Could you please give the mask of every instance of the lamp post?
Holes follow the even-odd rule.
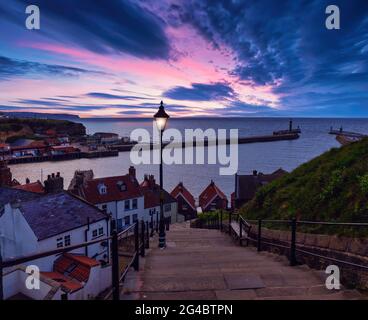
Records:
[[[161,101],[159,109],[154,116],[155,121],[160,135],[160,210],[159,233],[159,248],[163,249],[166,246],[165,233],[164,215],[163,206],[164,195],[163,190],[163,156],[162,158],[163,151],[162,142],[163,132],[165,129],[169,115],[165,111],[164,106],[162,101]]]

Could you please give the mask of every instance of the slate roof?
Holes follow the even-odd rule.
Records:
[[[13,203],[17,201],[21,202],[39,198],[41,195],[36,193],[5,187],[0,187],[0,216],[2,212],[5,205],[9,203]]]
[[[282,176],[288,172],[280,168],[272,173],[270,174],[266,174],[258,173],[250,175],[237,175],[237,179],[236,183],[238,183],[237,194],[234,198],[240,199],[249,200],[253,198],[258,188]]]
[[[49,194],[20,203],[20,209],[24,217],[39,240],[45,239],[80,227],[86,225],[89,217],[90,224],[107,218],[108,216],[100,210],[85,201],[67,193],[67,191],[55,194]]]

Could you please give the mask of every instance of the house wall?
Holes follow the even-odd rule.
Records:
[[[184,215],[184,219],[186,217],[190,218],[194,218],[196,215],[196,210],[191,207],[189,203],[187,203],[187,202],[181,194],[179,194],[176,199],[177,200],[178,214]],[[186,205],[187,209],[182,208]]]
[[[88,230],[88,226],[84,226],[80,228],[69,231],[41,241],[39,241],[39,252],[57,249],[57,239],[61,238],[66,239],[63,237],[70,235],[71,245],[76,245],[88,241],[96,240],[96,239],[105,237],[109,234],[108,229],[108,224],[106,220],[102,220],[94,223],[91,223]],[[97,260],[104,259],[104,254],[108,255],[107,252],[107,247],[103,247],[101,243],[97,243],[89,246],[88,247],[86,252],[86,248],[82,248],[75,250],[71,251],[71,253],[76,253],[86,255]],[[33,264],[37,265],[43,271],[53,271],[53,266],[54,261],[59,255],[55,255],[33,261]],[[93,238],[93,230],[99,230],[99,228],[103,228],[103,234]],[[87,230],[87,238],[86,240],[85,233]]]
[[[178,215],[178,211],[177,202],[173,202],[169,204],[171,206],[170,210],[165,210],[165,203],[164,206],[164,216],[167,217],[171,217],[171,223],[181,222],[185,220],[183,215]],[[147,220],[144,220],[150,222],[151,220],[150,213],[149,215],[150,210],[154,210],[156,212],[154,213],[158,212],[160,215],[160,206],[156,206],[154,207],[145,209],[145,216]],[[156,214],[154,216],[154,223],[156,220]]]
[[[37,238],[18,208],[13,208],[10,204],[6,204],[4,208],[4,212],[0,219],[0,251],[4,260],[8,259],[13,258],[31,253],[37,252],[38,244]]]
[[[133,215],[137,214],[137,219],[140,220],[148,221],[149,215],[147,217],[144,207],[144,197],[137,197],[139,198],[126,199],[130,201],[130,209],[128,210],[125,209],[125,200],[98,204],[96,206],[102,210],[105,204],[107,213],[111,213],[113,218],[117,220],[121,219],[122,227],[126,226],[125,225],[124,219],[126,216],[130,216],[130,223],[129,225],[133,223]],[[132,203],[133,199],[137,199],[137,209],[132,209]]]
[[[0,248],[3,259],[5,260],[13,258],[35,254],[41,252],[57,249],[57,239],[62,237],[64,242],[64,237],[70,235],[70,245],[74,245],[96,239],[106,237],[109,233],[107,220],[103,220],[90,224],[86,240],[85,233],[89,226],[83,226],[79,228],[39,241],[18,208],[12,208],[8,203],[4,208],[4,212],[0,219]],[[107,247],[103,247],[100,243],[88,246],[88,251],[82,248],[72,251],[73,252],[87,255],[98,260],[103,259],[103,255],[107,253]],[[26,265],[35,265],[39,267],[41,271],[52,271],[54,260],[58,257],[53,255],[48,257],[43,258],[27,262]],[[103,228],[103,234],[93,238],[93,230]]]
[[[218,196],[216,196],[207,207],[203,208],[203,211],[210,211],[218,209],[227,209],[228,203],[229,202],[225,199],[222,199]],[[211,204],[215,203],[214,204],[214,205]]]
[[[19,293],[21,293],[30,298],[36,300],[42,300],[47,297],[56,300],[61,300],[61,291],[60,287],[54,287],[49,283],[43,280],[42,275],[40,278],[40,288],[31,290],[26,287],[26,280],[29,275],[25,271],[21,269],[16,269],[5,274],[3,278],[3,285],[4,299],[7,299]]]

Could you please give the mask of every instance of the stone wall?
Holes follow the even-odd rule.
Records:
[[[332,235],[312,234],[297,232],[296,239],[297,249],[312,253],[323,257],[314,256],[300,251],[296,253],[298,263],[307,265],[313,268],[323,270],[329,265],[333,264],[338,265],[340,269],[341,281],[345,286],[368,290],[368,270],[365,269],[336,262],[323,258],[327,257],[362,265],[368,266],[368,238],[357,238],[341,237]],[[262,250],[268,251],[279,254],[288,256],[290,252],[291,231],[273,230],[262,227],[262,241],[263,239]],[[252,225],[250,237],[257,239],[258,225]],[[273,246],[265,242],[269,242],[280,246]]]

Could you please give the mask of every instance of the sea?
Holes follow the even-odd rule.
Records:
[[[238,174],[251,174],[254,170],[265,173],[270,173],[280,168],[290,172],[298,166],[316,157],[332,148],[340,147],[334,136],[328,133],[331,127],[338,130],[341,126],[346,131],[351,131],[368,134],[368,119],[318,118],[293,118],[293,128],[299,126],[301,130],[300,138],[296,140],[245,144],[239,145],[238,154]],[[81,159],[59,162],[48,162],[11,165],[13,177],[23,184],[28,177],[31,181],[45,180],[48,174],[60,172],[64,179],[64,185],[66,189],[76,170],[83,170],[92,169],[96,177],[116,176],[126,174],[131,163],[130,152],[120,152],[118,157],[112,157],[93,159]],[[219,168],[223,166],[219,164],[182,164],[164,165],[163,172],[164,189],[171,191],[179,182],[183,182],[196,199],[212,179],[229,198],[234,189],[235,175],[219,175]],[[174,119],[168,121],[168,128],[175,128],[182,132],[186,129],[228,129],[238,129],[239,137],[266,135],[272,134],[273,131],[287,129],[289,124],[289,118],[220,118]],[[79,119],[85,126],[89,135],[98,132],[113,132],[122,136],[129,136],[134,129],[143,128],[151,132],[153,124],[152,119]],[[142,181],[145,174],[154,174],[158,182],[159,166],[155,164],[135,165],[138,180]]]

